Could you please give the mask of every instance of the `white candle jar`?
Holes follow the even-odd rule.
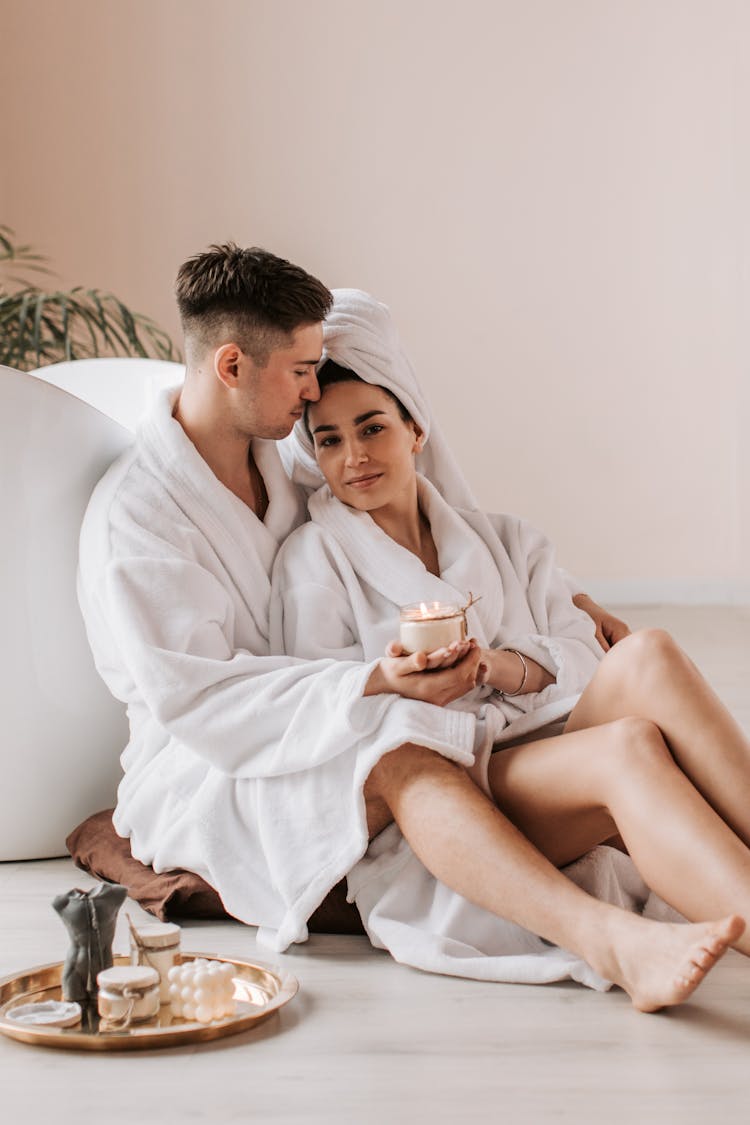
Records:
[[[131,927],[131,949],[130,960],[133,965],[147,965],[157,970],[160,980],[160,1001],[165,1004],[169,998],[168,972],[180,960],[180,939],[181,931],[178,925],[170,923],[149,923]]]
[[[465,609],[454,604],[436,602],[408,604],[400,609],[400,643],[406,654],[423,651],[428,653],[466,639],[467,629]]]
[[[149,966],[131,966],[125,965],[110,968],[99,973],[97,977],[98,994],[97,1001],[98,1012],[102,1020],[118,1029],[125,1029],[130,1023],[148,1020],[157,1014],[160,1006],[159,991],[159,973]]]

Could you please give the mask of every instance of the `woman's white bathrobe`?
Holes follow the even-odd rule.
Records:
[[[568,586],[556,567],[552,546],[532,525],[508,516],[488,517],[479,512],[453,509],[426,479],[418,477],[420,505],[429,521],[439,556],[440,577],[432,576],[418,558],[394,542],[368,515],[341,504],[324,484],[308,501],[312,522],[300,527],[280,550],[274,570],[271,616],[271,647],[312,660],[373,661],[397,635],[400,605],[431,600],[464,604],[470,592],[482,598],[468,609],[468,631],[482,647],[516,648],[546,668],[556,680],[541,692],[506,699],[484,686],[445,709],[476,715],[474,778],[487,789],[487,765],[493,745],[533,732],[568,715],[602,658],[591,619],[573,605]],[[435,880],[416,858],[394,824],[375,840],[348,878],[350,896],[356,901],[371,941],[401,961],[427,970],[494,980],[541,982],[569,977],[601,989],[608,985],[578,958],[474,906]],[[601,847],[568,868],[566,873],[593,895],[632,909],[641,909],[650,893],[628,858],[612,849]]]
[[[307,662],[269,654],[270,573],[279,544],[305,516],[303,497],[283,471],[274,442],[257,441],[252,446],[271,499],[264,523],[218,481],[172,416],[175,390],[163,393],[138,433],[135,445],[116,462],[96,488],[84,520],[80,544],[79,597],[97,667],[113,694],[127,704],[131,731],[115,817],[117,831],[130,839],[134,856],[159,871],[178,866],[197,872],[217,889],[228,911],[242,920],[263,927],[265,940],[279,951],[307,936],[306,921],[328,892],[355,864],[368,848],[362,786],[377,759],[406,740],[424,744],[461,763],[471,763],[475,734],[475,716],[387,696],[361,697],[372,664],[332,659]]]

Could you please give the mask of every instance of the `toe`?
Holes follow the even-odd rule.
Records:
[[[703,947],[696,950],[691,957],[692,963],[704,971],[707,971],[715,962],[720,951]]]

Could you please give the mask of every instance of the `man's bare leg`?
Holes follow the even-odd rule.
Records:
[[[547,860],[476,786],[461,767],[424,748],[407,745],[385,756],[372,771],[365,790],[372,828],[385,827],[375,819],[387,808],[415,853],[434,876],[467,899],[501,917],[509,919],[552,942],[583,957],[598,973],[625,988],[637,1008],[648,1012],[685,1000],[744,929],[743,919],[732,915],[716,921],[686,926],[652,922],[592,898],[570,881]]]
[[[565,731],[581,730],[630,716],[645,718],[659,726],[677,763],[716,811],[746,844],[750,845],[750,741],[693,663],[666,632],[656,629],[638,631],[622,640],[608,652],[570,717]]]

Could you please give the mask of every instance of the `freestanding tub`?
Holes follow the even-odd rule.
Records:
[[[3,617],[0,647],[0,713],[2,717],[0,809],[0,860],[30,859],[63,855],[67,833],[90,813],[113,804],[120,771],[119,757],[128,739],[125,708],[111,697],[94,667],[76,597],[76,576],[79,528],[93,487],[113,459],[132,441],[132,432],[83,400],[36,376],[0,366],[0,506],[3,548],[0,557]],[[130,386],[130,399],[139,402],[144,390]],[[120,381],[128,378],[128,367],[119,367],[115,383]]]
[[[58,386],[93,406],[129,430],[135,431],[139,418],[150,405],[156,392],[161,388],[182,382],[185,369],[183,365],[167,361],[139,358],[107,357],[56,363],[39,369],[32,373],[35,377]]]

